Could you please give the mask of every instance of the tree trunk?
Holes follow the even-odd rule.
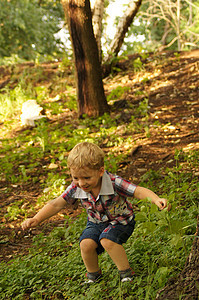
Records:
[[[164,33],[161,39],[161,43],[163,47],[162,47],[164,50],[164,46],[168,44],[166,44],[167,37],[171,30],[171,29],[168,22],[166,20],[164,28]]]
[[[142,0],[133,0],[135,1],[130,1],[128,8],[121,19],[120,19],[115,36],[110,45],[110,53],[106,59],[105,58],[105,62],[107,62],[114,56],[112,55],[116,56],[119,52],[123,43],[125,35],[128,31],[129,26],[130,26],[133,21],[134,18],[137,13],[142,2]]]
[[[176,280],[176,278],[171,280],[170,281],[166,287],[160,291],[159,292],[156,298],[156,300],[197,300],[199,299],[199,235],[199,215],[198,217],[197,228],[196,232],[196,236],[194,240],[191,252],[187,259],[185,266],[183,270]]]
[[[177,0],[177,29],[178,43],[178,51],[182,50],[181,49],[181,45],[180,30],[180,3],[181,5],[180,0]]]
[[[102,81],[101,68],[96,40],[94,36],[92,24],[92,18],[90,4],[89,0],[62,0],[62,3],[66,17],[67,17],[75,62],[76,75],[77,95],[79,117],[81,117],[85,114],[89,116],[97,116],[101,115],[109,110],[105,95]]]
[[[92,19],[94,34],[97,44],[98,48],[99,56],[100,63],[101,61],[101,45],[102,27],[102,22],[104,10],[104,0],[96,0],[94,6],[93,11],[93,15]]]

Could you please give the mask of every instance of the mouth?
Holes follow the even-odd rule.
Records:
[[[84,190],[88,190],[89,188],[89,186],[85,187],[80,187]]]

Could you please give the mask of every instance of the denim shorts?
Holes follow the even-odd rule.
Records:
[[[132,234],[134,230],[135,224],[134,218],[133,220],[131,220],[129,224],[126,225],[118,224],[113,225],[108,222],[101,223],[97,224],[90,221],[87,222],[87,225],[85,229],[80,237],[80,242],[84,239],[90,239],[94,240],[97,244],[98,245],[97,250],[96,248],[98,254],[100,254],[105,251],[100,242],[101,239],[104,238],[108,239],[116,243],[121,245],[121,244],[125,243]]]

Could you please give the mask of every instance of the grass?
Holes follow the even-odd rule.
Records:
[[[106,253],[100,257],[101,265],[104,275],[102,282],[89,288],[81,285],[85,272],[79,249],[78,239],[85,225],[86,219],[85,213],[83,213],[73,222],[67,221],[67,228],[63,226],[55,229],[47,236],[41,234],[35,238],[32,246],[29,255],[12,260],[9,264],[1,264],[0,275],[0,291],[1,299],[22,299],[26,294],[30,295],[30,299],[60,299],[61,294],[64,299],[77,299],[80,297],[83,299],[92,299],[94,293],[96,299],[155,299],[156,292],[165,285],[169,277],[174,276],[180,272],[185,262],[186,257],[190,250],[194,236],[196,225],[197,206],[193,202],[186,210],[182,207],[174,207],[170,212],[166,211],[161,212],[157,210],[156,206],[152,205],[146,200],[138,205],[138,210],[136,218],[137,223],[136,230],[125,246],[127,254],[136,273],[133,283],[121,285],[116,268]]]
[[[176,276],[182,269],[189,254],[194,237],[197,219],[199,183],[193,172],[199,165],[199,151],[184,152],[178,149],[173,158],[174,166],[157,171],[151,170],[144,174],[140,184],[156,191],[160,196],[168,198],[171,205],[171,210],[160,211],[146,199],[142,201],[132,200],[136,215],[136,228],[133,234],[126,244],[125,248],[131,264],[136,274],[133,283],[120,284],[117,269],[106,253],[100,255],[100,263],[104,275],[103,279],[99,284],[88,287],[81,285],[84,278],[85,269],[81,259],[78,239],[86,223],[86,215],[84,211],[73,222],[69,217],[65,217],[65,225],[53,229],[49,235],[41,234],[35,237],[28,254],[24,256],[19,256],[6,263],[0,263],[0,299],[124,299],[155,299],[157,291],[164,287],[169,278]],[[16,187],[27,188],[36,185],[40,191],[36,206],[41,207],[45,202],[61,193],[71,178],[66,168],[66,157],[75,144],[84,140],[97,143],[105,150],[107,156],[106,163],[106,168],[114,173],[118,170],[119,164],[127,158],[132,148],[132,133],[140,133],[144,136],[150,134],[148,127],[148,101],[146,97],[134,110],[134,116],[123,127],[117,118],[113,118],[107,114],[95,120],[88,118],[81,120],[74,120],[70,123],[65,122],[40,120],[35,128],[18,131],[17,135],[12,134],[17,122],[16,117],[21,103],[27,99],[27,95],[31,89],[34,96],[36,91],[48,112],[50,116],[57,116],[63,109],[76,110],[75,96],[71,93],[64,97],[64,102],[59,102],[61,98],[50,101],[45,101],[50,95],[47,88],[40,88],[29,84],[27,90],[19,84],[13,91],[5,91],[4,100],[0,99],[2,115],[9,110],[2,134],[0,153],[0,160],[2,182],[7,184],[2,191],[6,196]],[[27,201],[25,197],[9,205],[5,217],[7,221],[22,219],[35,212],[35,206],[24,206]],[[120,87],[111,92],[110,99],[121,97],[126,90]]]

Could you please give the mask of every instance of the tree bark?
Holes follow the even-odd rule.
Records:
[[[120,19],[115,36],[110,45],[110,53],[105,60],[106,63],[111,60],[112,57],[117,55],[119,52],[123,43],[125,36],[125,35],[128,31],[129,27],[133,21],[133,20],[139,9],[142,2],[142,0],[133,0],[135,1],[130,1],[128,8],[121,19]]]
[[[180,0],[177,0],[177,29],[178,43],[178,51],[182,50],[181,49],[181,45],[180,32],[180,3],[181,5]]]
[[[94,34],[97,44],[98,48],[99,56],[100,63],[101,61],[101,45],[102,27],[102,22],[104,10],[104,0],[96,0],[94,6],[93,11],[93,15],[92,19]]]
[[[101,67],[100,63],[97,44],[94,36],[92,24],[92,15],[89,0],[62,0],[62,3],[66,17],[67,17],[71,40],[72,44],[75,63],[78,109],[79,117],[83,117],[84,114],[95,117],[103,114],[109,110],[104,91],[102,80]]]
[[[188,257],[184,268],[180,275],[179,275],[177,279],[176,278],[171,280],[170,281],[166,287],[160,291],[159,292],[156,297],[156,300],[197,300],[199,299],[199,235],[199,215],[198,218],[196,233],[196,236],[194,240],[191,252]]]

